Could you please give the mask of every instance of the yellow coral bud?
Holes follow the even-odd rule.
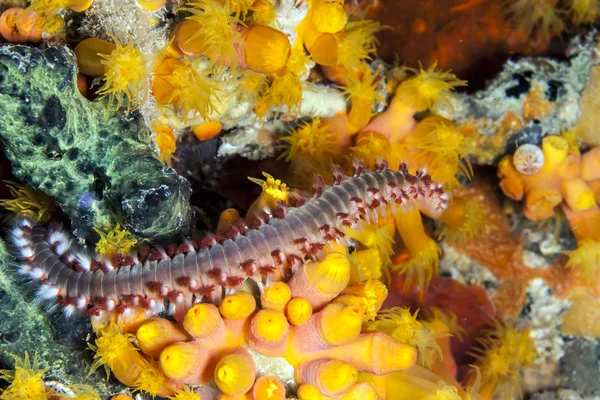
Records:
[[[285,388],[282,381],[278,377],[270,375],[263,375],[257,379],[254,385],[252,391],[253,399],[276,400],[285,400]]]
[[[232,228],[236,227],[241,218],[238,211],[233,208],[229,208],[231,209],[227,209],[221,213],[217,226],[217,232],[221,234],[225,234],[230,232]]]
[[[381,398],[376,391],[369,383],[365,382],[360,382],[356,384],[340,398],[343,400],[377,400]]]
[[[283,336],[287,334],[289,330],[289,325],[284,315],[280,312],[273,310],[261,310],[253,319],[251,328],[252,332],[262,339],[267,342],[279,342]]]
[[[312,307],[309,301],[303,298],[299,297],[297,298],[291,299],[287,305],[286,314],[289,322],[294,325],[298,326],[302,325],[308,321],[312,315],[313,311]]]
[[[249,292],[241,291],[224,298],[219,308],[221,315],[225,318],[233,320],[245,319],[252,314],[256,308],[256,302],[253,296]]]
[[[183,330],[176,324],[164,318],[158,318],[146,322],[141,325],[136,334],[138,340],[138,344],[144,353],[153,356],[158,356],[161,350],[167,346],[174,343],[187,340],[189,338]]]
[[[287,347],[287,340],[289,332],[289,324],[285,316],[280,312],[273,310],[261,310],[252,319],[247,337],[248,344],[254,350],[268,357],[280,357],[284,355]]]
[[[166,0],[138,0],[139,5],[144,9],[150,11],[155,11],[157,10],[166,4]]]
[[[278,311],[283,312],[288,302],[291,298],[291,291],[288,285],[283,282],[279,281],[272,284],[265,289],[261,297],[261,304],[263,309],[272,309]]]
[[[205,141],[203,140],[208,140],[213,138],[221,132],[222,128],[222,124],[217,121],[211,121],[192,127],[192,131],[198,140]]]
[[[325,66],[336,66],[338,59],[338,41],[335,35],[330,33],[323,33],[313,43],[309,50],[312,60],[318,64]]]
[[[544,165],[541,171],[549,171],[556,167],[560,163],[566,158],[569,149],[569,145],[568,141],[564,138],[560,136],[546,136],[542,141],[542,151],[544,155]]]
[[[165,375],[171,380],[178,382],[183,382],[191,384],[197,384],[203,382],[202,376],[208,364],[210,355],[208,350],[193,342],[179,342],[171,345],[165,348],[160,354],[159,361],[161,369]]]
[[[306,271],[309,280],[314,283],[317,288],[323,293],[327,293],[336,294],[342,291],[348,284],[350,277],[350,262],[343,253],[328,253],[323,260],[317,263],[312,263],[306,267]]]
[[[303,384],[298,387],[297,394],[299,400],[322,400],[323,398],[318,389],[314,386],[310,384]]]
[[[532,220],[541,220],[549,217],[554,214],[554,208],[562,202],[562,195],[558,190],[552,189],[534,188],[526,195],[524,213],[526,217]]]
[[[215,369],[214,376],[215,383],[220,390],[224,393],[231,396],[235,396],[243,394],[250,390],[254,382],[256,375],[256,367],[250,354],[245,349],[239,348],[232,353],[225,356],[220,360]]]
[[[284,68],[289,58],[291,50],[290,42],[285,34],[273,28],[262,25],[252,25],[246,29],[243,37],[245,54],[244,61],[247,67],[252,71],[267,74],[276,72]]]
[[[343,30],[348,18],[345,12],[343,2],[322,0],[316,2],[312,7],[313,11],[312,16],[312,21],[313,25],[317,31],[325,33],[336,33]]]
[[[347,391],[350,387],[356,383],[358,375],[357,369],[349,364],[339,360],[330,360],[320,367],[318,377],[319,385],[324,393],[330,396],[338,396]]]
[[[202,303],[194,306],[188,310],[184,318],[183,325],[184,329],[193,336],[199,338],[205,337],[213,333],[223,322],[218,310],[215,305],[207,303]]]
[[[586,183],[586,182],[581,179],[574,179],[576,180],[563,181],[561,184],[561,191],[568,206],[574,211],[583,211],[593,207],[596,203],[594,193]]]
[[[125,394],[118,394],[111,397],[110,400],[133,400],[131,397]]]
[[[339,345],[347,343],[355,339],[360,333],[362,325],[362,321],[363,311],[361,307],[355,305],[347,306],[340,304],[329,304],[322,312],[321,322],[322,334],[325,340],[329,343],[335,345]]]
[[[101,39],[93,38],[89,38],[82,41],[74,48],[74,52],[77,58],[77,65],[81,73],[92,76],[97,76],[104,75],[106,69],[102,62],[103,58],[98,54],[109,54],[116,49],[116,45]]]

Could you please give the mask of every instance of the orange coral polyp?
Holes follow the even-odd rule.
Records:
[[[357,338],[361,331],[363,311],[359,306],[332,303],[323,309],[319,314],[321,331],[323,339],[328,343],[335,346],[345,344],[350,342]]]
[[[248,351],[242,348],[237,348],[220,359],[215,369],[214,376],[215,383],[220,390],[227,395],[232,396],[241,395],[249,391],[254,383],[256,375],[256,366],[251,356]]]
[[[179,326],[172,322],[163,318],[156,318],[142,324],[137,330],[136,335],[139,346],[144,353],[154,357],[158,356],[165,347],[174,343],[179,342],[186,341],[188,336]]]
[[[116,102],[115,110],[117,110],[122,106],[124,96],[127,101],[127,113],[138,108],[137,107],[146,99],[149,89],[146,81],[148,76],[148,70],[145,56],[136,48],[131,43],[124,45],[115,37],[113,37],[116,47],[110,54],[97,54],[102,58],[101,63],[104,67],[105,71],[104,76],[104,84],[97,93],[101,98],[109,96],[108,109],[113,108],[113,104]]]
[[[291,50],[291,46],[286,35],[276,29],[262,25],[253,25],[244,30],[243,36],[244,63],[247,68],[255,72],[268,74],[276,72],[284,68],[289,58]]]
[[[525,199],[525,206],[524,213],[530,220],[542,220],[554,215],[554,208],[562,202],[563,198],[559,190],[541,187],[539,188],[534,188],[529,191]]]
[[[80,72],[90,76],[97,76],[104,75],[105,71],[105,67],[102,63],[103,58],[99,54],[109,54],[116,49],[116,45],[101,39],[95,38],[88,38],[79,43],[74,49],[74,52],[77,58],[77,64]]]
[[[209,119],[209,114],[213,112],[215,108],[214,104],[217,100],[218,87],[214,81],[210,78],[210,71],[200,69],[200,58],[192,63],[187,57],[183,57],[183,59],[167,58],[157,65],[154,71],[154,76],[152,84],[152,92],[156,100],[161,104],[171,104],[175,106],[177,110],[181,112],[185,118],[191,113],[196,113],[206,119]]]
[[[270,309],[282,312],[284,311],[287,304],[291,298],[291,291],[288,285],[284,282],[278,281],[266,287],[261,297],[261,304],[263,309]]]
[[[159,9],[165,5],[166,4],[166,0],[138,0],[138,4],[144,9],[150,11],[155,11]]]
[[[197,338],[205,338],[210,336],[217,331],[223,329],[223,321],[218,309],[215,305],[208,303],[201,303],[190,308],[185,315],[183,322],[183,327],[188,333]]]
[[[256,302],[253,296],[249,292],[241,291],[232,295],[225,297],[219,307],[219,309],[224,318],[232,320],[241,320],[246,318],[254,312],[256,308]]]
[[[256,380],[252,390],[252,394],[254,399],[274,400],[285,400],[285,388],[282,381],[278,377],[270,375],[263,375]]]
[[[421,68],[415,76],[401,83],[396,92],[395,97],[401,98],[403,102],[413,107],[417,111],[423,111],[432,108],[436,101],[448,103],[453,96],[452,92],[455,87],[468,85],[466,81],[457,79],[455,75],[449,72],[439,70],[435,62],[426,70]]]
[[[298,297],[290,300],[290,301],[287,305],[286,311],[286,315],[290,323],[296,326],[302,325],[308,321],[312,315],[313,312],[311,304],[305,298]]]
[[[194,342],[179,342],[166,347],[160,354],[159,361],[162,372],[172,381],[190,384],[197,384],[204,383],[211,378],[205,374],[211,359],[214,354],[208,349],[204,348],[201,344]]]
[[[10,43],[18,44],[23,43],[27,41],[27,36],[22,32],[18,23],[20,17],[23,13],[24,9],[20,7],[12,7],[4,11],[0,17],[0,34],[4,39]]]
[[[222,3],[215,1],[197,1],[189,3],[178,10],[190,12],[191,16],[186,17],[186,21],[180,26],[176,34],[177,45],[181,51],[188,55],[197,55],[204,54],[217,66],[228,65],[235,68],[238,63],[238,48],[242,47],[243,39],[237,24],[241,24],[239,14],[235,14],[229,1]]]
[[[332,67],[338,64],[338,40],[334,34],[329,33],[325,33],[318,36],[314,41],[309,49],[308,49],[313,61],[320,65]]]
[[[344,1],[314,0],[312,6],[312,17],[311,21],[316,30],[323,33],[337,33],[344,29],[345,26],[348,19],[347,15],[344,9]]]

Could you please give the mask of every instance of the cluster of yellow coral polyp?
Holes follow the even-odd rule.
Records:
[[[208,303],[197,304],[190,308],[179,323],[158,317],[134,323],[119,319],[120,327],[112,323],[105,324],[105,317],[93,317],[98,338],[92,347],[96,352],[94,369],[103,364],[123,383],[154,395],[178,399],[284,399],[293,394],[304,400],[347,399],[477,399],[478,379],[465,390],[456,380],[456,368],[450,350],[448,338],[452,323],[438,312],[425,321],[418,321],[405,307],[379,311],[387,295],[387,288],[379,280],[365,278],[368,269],[361,260],[373,260],[377,249],[359,250],[353,258],[338,250],[329,252],[321,261],[309,261],[287,282],[274,282],[264,287],[239,291],[224,298],[219,306]],[[496,371],[488,374],[493,381],[487,386],[492,392],[498,379]]]
[[[499,163],[498,174],[502,191],[509,197],[517,201],[524,200],[523,212],[526,217],[532,220],[541,220],[552,217],[555,213],[555,208],[560,206],[578,242],[578,249],[566,252],[570,258],[567,267],[579,266],[582,277],[589,281],[596,278],[598,271],[598,261],[600,254],[600,187],[600,148],[593,148],[581,155],[577,144],[573,141],[571,132],[563,135],[546,136],[542,141],[541,147],[529,144],[520,146],[513,155],[507,155]]]
[[[425,168],[433,180],[442,184],[445,190],[451,190],[459,186],[459,175],[469,179],[473,173],[467,158],[469,151],[469,142],[458,126],[451,121],[436,115],[431,111],[437,102],[447,103],[451,100],[453,88],[467,84],[450,73],[441,71],[433,65],[426,70],[412,71],[413,75],[398,85],[387,110],[371,119],[371,107],[377,96],[374,86],[379,85],[370,74],[363,74],[361,79],[355,78],[350,72],[345,73],[350,79],[346,90],[350,93],[352,105],[347,113],[324,119],[318,119],[301,126],[282,139],[285,150],[282,156],[291,163],[290,169],[294,179],[302,186],[307,186],[306,177],[321,173],[327,180],[331,175],[327,170],[332,160],[347,165],[348,156],[361,158],[369,168],[373,168],[382,158],[392,167],[406,162],[411,173]],[[408,275],[407,284],[414,283],[424,289],[432,276],[436,274],[440,250],[435,242],[425,230],[422,222],[421,211],[432,217],[428,210],[415,208],[407,213],[398,214],[396,220],[382,219],[382,227],[387,226],[388,235],[366,234],[354,238],[362,243],[372,241],[374,237],[385,247],[391,247],[396,229],[409,254],[409,258],[394,263],[394,268]],[[472,235],[482,228],[484,220],[476,204],[455,198],[443,214],[434,216],[445,224],[444,233],[456,232],[463,236]],[[419,121],[415,119],[415,113],[426,113],[428,116]],[[360,103],[355,101],[358,92],[362,95]],[[361,111],[355,111],[355,104]],[[389,252],[383,256],[389,258]]]
[[[313,393],[331,397],[354,398],[359,394],[376,398],[375,388],[358,381],[358,372],[382,375],[405,370],[413,366],[417,358],[417,349],[381,332],[362,332],[363,320],[379,309],[387,293],[385,286],[373,279],[350,286],[352,267],[348,258],[340,252],[330,252],[322,261],[305,263],[288,283],[276,282],[262,289],[258,309],[255,297],[247,291],[240,291],[224,298],[219,307],[208,303],[197,304],[188,310],[180,324],[161,318],[155,318],[136,324],[124,324],[125,329],[135,333],[135,337],[119,333],[115,324],[102,325],[97,331],[99,337],[96,341],[97,367],[101,364],[108,366],[120,381],[156,395],[171,396],[184,389],[182,385],[197,385],[214,382],[219,391],[228,396],[252,395],[257,399],[285,399],[284,387],[277,377],[258,379],[253,354],[274,358],[283,357],[295,370],[295,381],[301,398],[314,399]],[[153,382],[147,382],[148,376],[153,377]],[[273,384],[263,383],[268,378]]]

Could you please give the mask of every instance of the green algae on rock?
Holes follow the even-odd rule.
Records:
[[[151,239],[160,239],[190,233],[194,214],[189,206],[190,184],[169,168],[164,168],[152,150],[151,133],[137,113],[126,116],[117,112],[106,113],[105,101],[90,102],[81,95],[76,86],[76,64],[74,54],[65,47],[38,48],[6,45],[0,47],[0,122],[0,140],[11,163],[14,175],[28,184],[49,194],[70,218],[75,232],[78,236],[87,237],[93,235],[92,227],[108,230],[117,222],[136,235]]]

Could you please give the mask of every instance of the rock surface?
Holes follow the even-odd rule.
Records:
[[[107,230],[113,227],[117,222],[136,235],[154,240],[189,233],[193,222],[193,213],[189,205],[190,185],[170,168],[164,168],[152,150],[151,133],[137,114],[107,113],[105,101],[90,102],[81,95],[76,86],[76,71],[74,54],[65,47],[50,47],[42,49],[24,46],[1,46],[0,51],[0,125],[0,140],[12,165],[13,174],[31,186],[49,194],[70,218],[75,235],[88,238],[93,232],[92,227]]]

